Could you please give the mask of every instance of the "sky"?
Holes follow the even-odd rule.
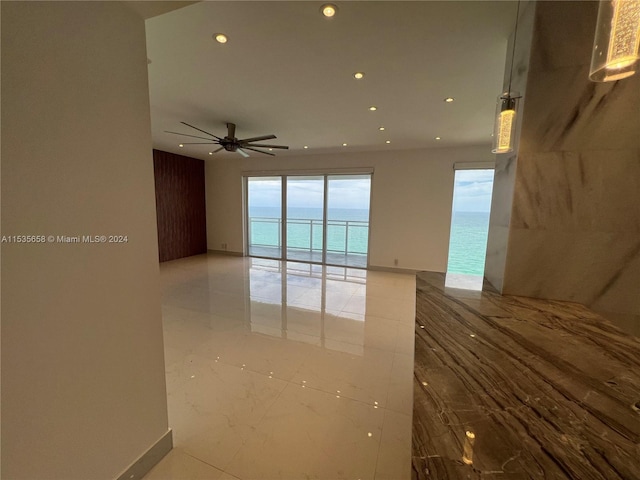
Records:
[[[485,169],[481,170],[455,170],[453,212],[489,212],[491,207],[491,198],[493,183],[494,169]]]
[[[455,172],[453,211],[458,212],[490,212],[494,169],[485,170],[459,170]],[[370,179],[359,176],[354,176],[347,179],[343,176],[339,179],[329,176],[329,196],[328,200],[329,208],[345,208],[368,209],[370,196]],[[322,177],[301,177],[297,178],[289,177],[288,182],[287,199],[290,206],[309,208],[322,208],[323,202],[322,196],[323,184]],[[249,200],[250,205],[269,207],[279,207],[281,202],[281,184],[279,176],[260,180],[250,177]]]

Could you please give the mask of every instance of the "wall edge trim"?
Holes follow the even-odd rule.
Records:
[[[122,473],[115,480],[122,480],[139,479],[143,477],[167,455],[173,448],[172,430],[169,428],[151,447],[136,460]]]

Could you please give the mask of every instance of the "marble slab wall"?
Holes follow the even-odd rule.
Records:
[[[510,216],[502,282],[492,282],[502,293],[579,302],[605,314],[623,315],[640,320],[640,73],[618,82],[596,83],[589,81],[588,75],[598,4],[594,2],[537,2],[526,86],[516,170],[506,181],[512,181],[513,193]]]
[[[495,170],[489,230],[485,266],[485,276],[498,290],[502,290],[503,286],[509,234],[509,229],[511,220],[516,172],[518,160],[518,146],[523,121],[518,121],[516,128],[515,147],[513,152],[496,156]],[[511,78],[511,90],[523,94],[526,90],[536,3],[535,1],[521,1],[519,10],[517,35],[512,34],[509,39],[502,92],[496,92],[496,101],[499,94],[508,90]],[[527,99],[523,96],[519,102],[519,113],[523,110]],[[514,40],[516,44],[514,52]]]

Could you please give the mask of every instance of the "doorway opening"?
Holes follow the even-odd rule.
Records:
[[[484,271],[493,185],[494,168],[466,168],[455,170],[453,201],[447,273],[447,284],[451,286],[455,283],[460,288],[481,289]]]
[[[366,268],[368,263],[369,223],[370,211],[371,173],[363,174],[289,175],[246,177],[246,245],[248,256],[360,268]]]

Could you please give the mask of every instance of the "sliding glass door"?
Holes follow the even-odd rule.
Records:
[[[324,227],[324,176],[288,176],[286,182],[287,187],[286,206],[286,236],[287,240],[286,259],[306,262],[323,263],[324,239],[323,231]]]
[[[327,220],[327,263],[344,266],[367,267],[367,262],[369,227],[369,215],[371,175],[333,175],[327,177],[327,203],[328,207]]]
[[[250,256],[362,268],[367,266],[368,250],[371,174],[353,175],[285,175],[270,177],[247,177],[247,212],[247,250]]]
[[[282,233],[282,177],[276,176],[274,177],[247,177],[247,226],[248,252],[250,256],[281,259],[283,242]]]

